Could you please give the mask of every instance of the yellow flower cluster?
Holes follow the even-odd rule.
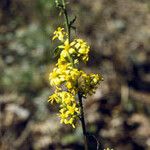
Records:
[[[71,124],[74,129],[75,125],[75,124],[78,119],[79,115],[80,115],[79,106],[76,100],[76,96],[78,92],[83,93],[81,94],[85,97],[89,94],[90,94],[94,93],[97,86],[102,79],[101,75],[95,74],[87,74],[83,71],[78,69],[77,66],[78,65],[80,61],[82,61],[86,63],[88,60],[88,55],[90,48],[86,42],[81,39],[75,39],[71,42],[70,43],[66,32],[64,32],[64,29],[59,27],[54,33],[53,41],[55,39],[57,39],[64,43],[63,44],[58,46],[59,49],[62,49],[61,53],[55,68],[53,69],[52,74],[51,72],[49,76],[50,84],[51,86],[55,87],[55,93],[49,97],[49,101],[52,103],[54,102],[58,103],[60,107],[59,116],[61,119],[61,123],[70,124]]]
[[[59,111],[60,113],[58,114],[61,119],[61,121],[59,122],[67,124],[71,124],[74,129],[75,127],[74,121],[75,123],[77,118],[77,117],[79,114],[79,109],[76,105],[78,104],[76,104],[74,95],[66,91],[55,91],[55,93],[54,94],[50,96],[50,100],[52,104],[54,101],[59,104],[60,104],[60,111]]]

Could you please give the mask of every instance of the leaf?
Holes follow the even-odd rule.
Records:
[[[70,27],[72,27],[72,26],[76,20],[77,19],[76,15],[70,22]]]
[[[55,58],[60,55],[61,49],[57,47],[54,49],[54,58]]]

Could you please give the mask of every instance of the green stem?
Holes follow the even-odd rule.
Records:
[[[66,28],[68,35],[69,43],[70,41],[70,32],[71,34],[70,30],[70,26],[68,14],[67,12],[65,0],[62,0],[62,3],[64,15],[65,20]]]
[[[87,134],[85,123],[84,117],[84,113],[82,101],[82,95],[79,91],[78,94],[80,108],[80,114],[81,114],[80,118],[82,126],[83,134],[84,138],[84,142],[85,150],[88,150]],[[68,35],[69,42],[70,44],[71,31],[70,24],[67,11],[66,6],[65,0],[62,0],[62,7],[65,20],[66,28]]]
[[[83,134],[84,138],[84,142],[85,150],[88,150],[88,144],[87,137],[87,133],[85,124],[84,115],[83,105],[82,100],[82,96],[80,92],[78,92],[79,103],[80,107],[80,112],[81,114],[80,119],[81,121]]]
[[[62,7],[65,21],[67,33],[68,35],[69,44],[70,43],[71,37],[71,31],[69,19],[68,14],[66,7],[66,5],[65,0],[62,0]],[[72,65],[73,67],[74,65],[72,58],[71,58],[69,53],[68,52],[68,57]]]

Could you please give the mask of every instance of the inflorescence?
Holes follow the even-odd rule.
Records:
[[[82,70],[78,70],[78,66],[81,61],[85,63],[88,61],[89,57],[90,46],[83,40],[81,39],[74,39],[74,40],[70,42],[67,34],[64,30],[64,28],[58,27],[56,31],[54,33],[53,40],[58,39],[61,43],[58,47],[58,49],[62,49],[61,50],[60,56],[56,65],[52,72],[49,75],[50,85],[55,88],[55,92],[49,98],[49,102],[59,104],[60,108],[58,116],[62,119],[61,120],[60,122],[66,124],[70,124],[74,128],[77,121],[80,117],[80,108],[76,97],[78,93],[82,93],[82,97],[86,97],[89,94],[93,94],[102,78],[99,74],[87,74]]]

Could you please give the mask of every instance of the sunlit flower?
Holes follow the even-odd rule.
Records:
[[[52,40],[56,39],[56,38],[62,42],[64,41],[64,36],[68,35],[66,34],[68,33],[64,32],[64,28],[58,27],[56,31],[55,30],[54,35],[52,39]]]
[[[89,46],[84,40],[80,39],[75,39],[71,42],[70,43],[66,33],[65,31],[64,33],[64,29],[59,27],[54,33],[54,35],[53,40],[57,38],[58,39],[62,42],[57,48],[61,49],[60,56],[56,65],[52,72],[49,75],[50,85],[54,87],[55,88],[55,92],[49,98],[49,102],[59,104],[60,108],[59,114],[58,115],[60,118],[60,122],[66,124],[70,124],[74,129],[78,118],[79,120],[80,111],[78,103],[76,100],[76,96],[78,92],[81,92],[85,98],[88,94],[92,94],[96,91],[97,86],[102,79],[101,75],[95,74],[87,74],[83,71],[78,69],[77,65],[82,61],[86,63],[88,61],[90,48]]]

